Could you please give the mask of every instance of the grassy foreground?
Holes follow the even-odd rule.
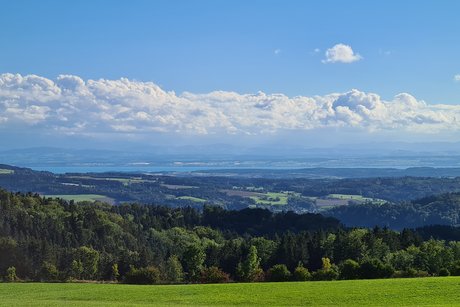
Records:
[[[0,306],[140,306],[144,305],[159,306],[300,306],[449,306],[460,305],[460,277],[447,277],[443,278],[401,279],[314,282],[266,283],[240,284],[193,285],[162,285],[144,286],[136,285],[73,283],[58,284],[42,283],[6,283],[0,284]]]

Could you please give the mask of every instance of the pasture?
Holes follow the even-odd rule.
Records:
[[[0,306],[363,306],[456,306],[460,305],[458,293],[460,285],[460,277],[439,277],[434,278],[363,280],[320,282],[251,283],[245,283],[196,285],[154,285],[150,286],[114,284],[72,283],[0,283]]]
[[[95,194],[78,194],[74,195],[66,194],[54,194],[52,195],[43,195],[46,197],[56,198],[60,198],[68,201],[72,200],[76,202],[87,201],[100,201],[109,203],[113,204],[115,200],[111,198],[103,195]]]
[[[276,206],[280,206],[287,205],[288,201],[289,193],[285,192],[277,193],[273,192],[270,192],[266,193],[257,193],[261,195],[255,196],[251,196],[250,198],[254,200],[257,204]]]
[[[175,198],[185,200],[187,200],[198,203],[203,203],[207,201],[206,199],[198,198],[199,197],[185,196],[180,196]]]

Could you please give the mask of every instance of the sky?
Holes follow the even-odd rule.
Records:
[[[48,1],[0,0],[0,135],[4,148],[58,144],[79,147],[103,146],[109,147],[156,142],[164,144],[225,143],[237,145],[261,143],[279,144],[300,142],[320,146],[367,141],[460,141],[460,39],[459,1],[200,1],[102,1]]]

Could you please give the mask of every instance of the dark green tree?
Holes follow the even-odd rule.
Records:
[[[239,280],[247,282],[260,281],[264,279],[264,275],[263,271],[260,266],[260,258],[258,257],[257,250],[255,246],[251,245],[248,253],[246,258],[243,262],[238,264],[237,273]]]
[[[339,266],[340,276],[341,279],[358,279],[360,275],[360,267],[359,263],[351,259],[347,259]]]
[[[171,255],[168,259],[166,263],[165,270],[165,280],[171,283],[180,283],[183,281],[184,275],[183,269],[181,264],[177,256],[173,255]]]
[[[308,270],[308,269],[303,266],[301,262],[299,262],[292,275],[292,279],[295,281],[306,281],[311,279],[311,274]]]
[[[288,269],[286,265],[282,264],[277,264],[270,268],[267,272],[267,279],[268,281],[277,282],[287,281],[291,279],[291,273]]]
[[[188,279],[191,281],[197,281],[203,268],[203,264],[205,260],[205,253],[201,247],[196,244],[190,244],[186,249],[183,255],[183,260],[185,265],[185,269],[188,275]]]

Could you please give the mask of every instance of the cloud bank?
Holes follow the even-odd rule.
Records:
[[[350,63],[358,61],[362,59],[362,56],[354,52],[351,46],[343,44],[337,44],[332,47],[326,50],[325,55],[325,59],[321,62],[326,63]]]
[[[54,80],[35,75],[1,74],[0,79],[0,130],[19,129],[32,131],[74,135],[121,134],[147,134],[175,133],[195,135],[267,135],[283,131],[307,131],[324,128],[351,129],[368,132],[379,131],[407,131],[430,134],[442,131],[460,130],[460,106],[439,104],[431,105],[419,100],[406,93],[402,93],[387,101],[376,94],[363,92],[355,89],[344,93],[333,93],[328,95],[308,97],[303,96],[291,97],[281,94],[268,94],[261,92],[253,94],[242,94],[234,92],[218,91],[201,94],[186,92],[179,94],[164,90],[152,82],[142,82],[129,80],[124,78],[117,80],[84,80],[78,76],[68,75],[60,75]]]

